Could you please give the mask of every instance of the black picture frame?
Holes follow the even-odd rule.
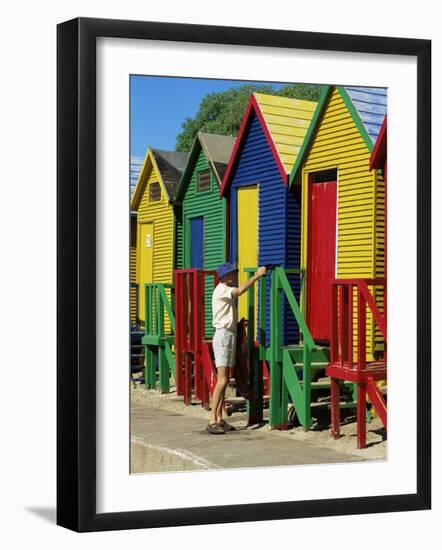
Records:
[[[58,231],[57,248],[57,365],[57,524],[78,532],[249,521],[402,511],[422,510],[431,508],[431,257],[431,40],[335,34],[118,20],[80,18],[62,23],[57,27],[57,141],[57,227]],[[235,505],[109,513],[96,513],[96,267],[96,151],[96,37],[108,37],[254,46],[413,56],[417,59],[417,355],[417,489],[415,494]]]

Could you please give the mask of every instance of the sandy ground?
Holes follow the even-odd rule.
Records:
[[[330,432],[328,415],[322,416],[322,425],[319,426],[315,423],[312,429],[306,433],[300,426],[285,431],[275,430],[269,430],[268,425],[265,424],[257,429],[276,437],[291,438],[299,441],[303,441],[309,444],[331,449],[367,460],[382,460],[387,458],[387,442],[385,438],[385,432],[379,418],[374,418],[367,426],[367,449],[357,449],[356,436],[356,426],[355,417],[344,411],[341,426],[341,437],[336,440],[331,437]],[[204,428],[207,423],[210,413],[201,407],[200,403],[196,402],[189,406],[184,405],[182,397],[176,395],[173,382],[171,380],[171,393],[163,394],[156,390],[148,390],[143,384],[131,385],[131,394],[132,404],[143,405],[202,419]],[[244,410],[232,414],[227,420],[238,428],[246,425],[247,418]],[[268,411],[264,410],[265,420]]]

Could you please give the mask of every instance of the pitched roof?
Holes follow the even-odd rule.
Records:
[[[184,153],[155,149],[149,147],[142,165],[131,201],[131,209],[136,210],[147,182],[150,171],[154,168],[158,174],[158,176],[170,202],[174,200],[183,169],[186,164],[188,157],[188,153]]]
[[[274,143],[285,169],[288,175],[291,171],[316,108],[317,102],[270,95],[266,94],[256,93],[254,95],[257,101]]]
[[[160,173],[168,194],[169,200],[173,200],[175,197],[179,182],[189,156],[189,153],[169,151],[156,149],[151,149],[154,156]]]
[[[188,161],[185,169],[180,181],[176,196],[176,200],[182,200],[184,196],[189,180],[200,151],[202,150],[207,161],[208,162],[217,183],[220,187],[231,154],[236,140],[235,136],[228,136],[198,132],[192,146]]]
[[[293,184],[296,175],[304,159],[312,140],[323,111],[331,94],[334,89],[338,90],[356,125],[369,151],[373,151],[373,144],[379,133],[384,117],[387,112],[387,88],[381,88],[356,87],[350,86],[346,87],[342,86],[324,86],[321,93],[316,110],[314,114],[300,151],[290,175],[290,184]]]
[[[243,118],[237,140],[224,176],[221,188],[222,195],[228,186],[235,162],[246,134],[248,120],[253,113],[257,115],[284,181],[288,183],[288,176],[295,162],[317,106],[317,102],[258,93],[252,93],[245,113]]]
[[[198,132],[198,137],[206,158],[211,165],[218,184],[220,185],[232,151],[236,140],[236,136],[228,136]]]
[[[375,143],[380,131],[384,118],[387,113],[387,88],[361,87],[346,86],[345,88],[363,123],[373,143]]]

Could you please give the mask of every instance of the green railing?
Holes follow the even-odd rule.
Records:
[[[304,313],[305,295],[305,274],[300,270],[293,270],[277,268],[272,272],[271,291],[271,315],[270,362],[271,374],[269,416],[269,425],[273,428],[286,425],[288,417],[288,397],[289,393],[298,418],[305,431],[312,427],[312,374],[317,369],[323,369],[329,362],[328,350],[317,346],[313,339],[306,322]],[[295,346],[284,346],[282,339],[282,304],[283,296],[290,307],[298,325],[300,333],[300,344]],[[287,276],[291,273],[301,273],[301,287],[302,307],[299,306]],[[329,389],[329,382],[315,382],[316,389]],[[349,408],[354,406],[354,398],[352,402],[340,403],[341,407]],[[354,384],[347,384],[347,389],[353,388],[353,393],[357,390]],[[367,418],[369,422],[369,413]]]
[[[267,316],[268,312],[267,295],[267,289],[268,281],[273,280],[267,275],[260,279],[259,286],[258,314],[259,328],[258,340],[259,346],[259,356],[260,360],[264,360],[268,357],[267,348]],[[249,326],[254,330],[249,330],[249,340],[254,340],[255,330],[255,286],[253,285],[247,290],[247,309]],[[283,268],[275,268],[275,270],[270,271],[269,276],[277,269],[288,275],[300,275],[300,290],[302,299],[300,311],[302,322],[305,324],[304,306],[305,302],[305,270],[301,269]],[[256,273],[258,267],[248,267],[243,270],[250,277]],[[292,290],[291,292],[294,302],[298,305]],[[286,276],[287,285],[291,290],[289,281]],[[299,326],[299,320],[295,317]],[[301,330],[301,339],[303,334]]]
[[[175,331],[175,320],[173,312],[174,307],[173,300],[173,285],[164,283],[144,283],[145,315],[145,331],[146,335],[157,336],[165,336],[165,322],[164,311],[167,314],[173,334]],[[170,303],[165,289],[169,289],[171,297]]]
[[[175,330],[174,301],[173,285],[165,283],[144,283],[144,290],[145,320],[145,334],[141,341],[145,345],[146,357],[146,367],[145,382],[148,387],[152,388],[156,388],[156,357],[158,357],[159,387],[161,392],[166,393],[170,391],[170,371],[176,377],[175,364],[175,360],[171,347],[173,343]],[[165,318],[165,314],[169,321],[171,332],[166,333]],[[170,301],[167,295],[168,290],[170,293]]]
[[[287,422],[288,391],[291,396],[302,424],[309,427],[311,423],[310,405],[311,393],[310,381],[311,377],[311,353],[315,348],[315,344],[305,322],[304,310],[305,298],[305,271],[301,269],[282,268],[277,267],[260,280],[259,286],[258,315],[259,331],[257,336],[259,348],[258,358],[255,352],[255,286],[250,287],[248,291],[247,309],[248,315],[248,342],[249,356],[254,360],[254,367],[250,372],[255,374],[252,379],[255,395],[260,395],[259,386],[262,375],[262,368],[261,361],[268,360],[270,367],[270,386],[269,423],[271,427],[281,426]],[[300,337],[299,349],[302,350],[303,374],[303,384],[300,383],[288,349],[283,349],[283,325],[282,308],[283,292],[299,327]],[[288,279],[289,275],[296,275],[300,277],[300,290],[302,298],[301,307],[299,306]],[[256,271],[257,267],[249,267],[244,270],[250,278]],[[268,321],[270,321],[270,339],[266,338]],[[270,312],[267,296],[270,281]]]
[[[306,324],[304,314],[298,304],[286,274],[291,271],[276,267],[272,273],[271,292],[271,324],[270,355],[271,373],[269,422],[272,427],[283,426],[287,421],[287,408],[289,391],[299,419],[305,430],[311,426],[311,373],[312,353],[316,350],[316,345]],[[300,331],[300,349],[302,353],[302,384],[299,379],[289,349],[283,347],[282,336],[282,302],[283,294],[294,315]],[[301,283],[302,294],[304,298],[304,284]],[[298,273],[302,270],[293,270]]]

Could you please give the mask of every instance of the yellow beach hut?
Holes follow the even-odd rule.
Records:
[[[301,267],[306,270],[306,294],[304,298],[307,323],[314,339],[320,342],[330,340],[331,322],[331,279],[370,278],[384,277],[384,181],[379,170],[370,171],[370,156],[387,111],[387,90],[383,88],[325,86],[307,134],[290,176],[291,186],[302,186]],[[374,320],[367,314],[367,359],[371,360],[383,351],[384,343],[379,332],[374,329]],[[377,304],[383,311],[383,293],[381,289],[374,290]],[[356,337],[357,322],[353,322],[353,330]]]
[[[147,152],[138,178],[131,202],[131,210],[137,212],[136,280],[139,289],[137,318],[139,323],[143,326],[145,317],[144,306],[144,284],[154,282],[171,284],[173,280],[175,227],[173,203],[180,179],[188,158],[188,153],[175,152],[149,148]]]
[[[130,214],[130,325],[134,331],[137,327],[137,296],[136,273],[136,253],[137,231],[137,211],[131,211]],[[144,159],[140,157],[131,157],[130,164],[130,200],[132,199],[138,179],[140,171],[142,167]]]

